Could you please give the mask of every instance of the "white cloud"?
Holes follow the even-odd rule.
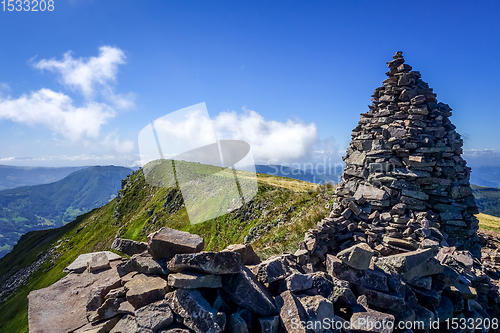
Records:
[[[317,129],[314,123],[306,124],[300,121],[293,121],[289,119],[285,122],[281,122],[272,120],[267,120],[255,111],[243,108],[243,113],[239,114],[235,112],[223,112],[216,117],[213,121],[214,128],[218,139],[224,139],[243,140],[250,144],[256,163],[275,164],[300,160],[309,156],[312,152],[317,139]]]
[[[98,138],[101,126],[116,114],[114,110],[106,104],[89,102],[83,106],[79,107],[75,106],[71,98],[64,94],[53,91],[49,89],[43,89],[29,94],[25,94],[16,99],[9,97],[0,97],[0,120],[4,119],[33,126],[40,125],[47,127],[55,133],[59,134],[72,141],[76,141],[85,137]]]
[[[98,94],[114,104],[118,108],[129,108],[133,106],[134,94],[115,94],[112,85],[116,80],[119,65],[125,64],[126,57],[124,52],[119,48],[108,46],[103,46],[99,48],[99,54],[97,57],[81,58],[73,58],[71,50],[65,53],[62,60],[50,59],[43,59],[32,64],[35,68],[42,70],[48,70],[59,74],[59,79],[60,83],[73,90],[81,93],[89,100],[95,99]]]
[[[134,155],[130,155],[125,158],[121,155],[107,154],[80,154],[78,155],[57,155],[51,156],[29,157],[6,157],[0,158],[0,164],[20,166],[48,166],[52,167],[59,166],[74,166],[97,165],[108,165],[112,164],[117,165],[122,165],[128,167],[137,167],[138,165],[137,161],[138,157]]]
[[[109,134],[104,138],[102,142],[102,146],[111,151],[115,152],[119,154],[129,154],[134,150],[135,146],[135,145],[134,141],[130,140],[120,140],[119,136],[118,136],[117,132],[114,132]]]
[[[500,150],[496,149],[469,149],[464,151],[463,158],[466,160],[468,165],[472,167],[493,166],[500,166]]]

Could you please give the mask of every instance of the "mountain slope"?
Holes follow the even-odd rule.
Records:
[[[473,167],[471,174],[470,183],[475,184],[480,186],[491,187],[500,187],[500,167],[488,167]]]
[[[471,185],[476,202],[480,212],[488,215],[492,215],[500,218],[500,189],[497,188],[485,187],[475,185]]]
[[[52,183],[62,179],[73,172],[86,168],[87,167],[59,167],[55,168],[47,167],[26,167],[14,166],[0,165],[0,191],[3,190],[24,186],[28,186]]]
[[[331,187],[322,187],[292,179],[258,174],[258,193],[254,199],[240,208],[218,218],[194,225],[190,224],[182,200],[176,200],[179,190],[174,188],[156,188],[148,185],[145,181],[141,169],[125,180],[118,197],[104,206],[79,217],[74,221],[58,229],[31,232],[24,236],[9,254],[0,260],[0,332],[28,332],[27,315],[27,295],[32,290],[47,287],[65,275],[62,270],[80,254],[90,252],[109,249],[115,236],[144,241],[148,233],[164,226],[178,229],[201,235],[205,240],[205,250],[220,250],[233,243],[241,243],[247,238],[255,248],[257,253],[263,258],[285,251],[294,252],[303,238],[304,232],[315,226],[318,221],[326,215],[332,202],[333,192]]]
[[[113,199],[120,187],[122,179],[133,170],[124,167],[106,166],[97,166],[76,171],[59,181],[49,184],[29,186],[0,191],[0,256],[5,255],[17,241],[22,234],[32,230],[38,230],[60,226],[72,220],[77,216],[92,209],[99,207]]]

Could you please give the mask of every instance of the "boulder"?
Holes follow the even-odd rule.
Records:
[[[129,239],[115,238],[111,246],[111,249],[121,252],[130,256],[141,253],[147,251],[147,243],[130,240]]]
[[[413,269],[417,266],[432,258],[437,254],[436,250],[432,248],[420,250],[415,251],[377,258],[375,262],[375,265],[383,270],[388,274],[403,274],[408,272]]]
[[[168,277],[168,285],[172,287],[179,288],[193,289],[202,288],[222,288],[222,281],[221,276],[217,275],[197,273],[191,272],[186,272],[184,273],[171,273]]]
[[[276,304],[279,310],[280,318],[282,325],[286,332],[303,333],[307,332],[304,326],[300,324],[307,322],[307,315],[301,303],[295,295],[289,291],[285,291],[276,297]]]
[[[313,279],[311,274],[306,274],[294,273],[285,279],[287,289],[293,292],[297,292],[308,289],[312,288],[313,283]]]
[[[121,318],[109,333],[136,333],[138,332],[138,328],[136,320],[134,316],[129,314],[127,314]]]
[[[365,243],[360,243],[341,251],[337,255],[338,258],[351,267],[356,269],[363,270],[368,269],[370,264],[371,259],[374,253],[370,246]]]
[[[192,271],[213,274],[233,274],[241,272],[241,258],[239,254],[235,252],[200,252],[202,253],[188,254],[176,254],[168,263],[167,268],[173,272],[179,272]]]
[[[123,262],[117,266],[118,273],[122,276],[134,272],[155,275],[167,275],[169,270],[161,266],[147,251],[142,253],[133,255],[128,261]]]
[[[226,315],[213,309],[197,289],[177,289],[177,290],[166,295],[166,300],[172,310],[186,327],[198,333],[216,333],[223,332],[226,324]]]
[[[351,319],[351,323],[353,323],[354,328],[361,332],[393,333],[395,317],[390,314],[380,312],[370,309],[365,310],[367,311],[353,313]]]
[[[166,300],[161,300],[154,303],[149,304],[135,310],[135,316],[139,332],[150,333],[156,332],[160,329],[165,328],[172,324],[174,320],[173,314]]]
[[[262,316],[269,316],[277,314],[277,309],[273,299],[268,290],[264,286],[259,283],[251,271],[243,265],[242,270],[239,274],[223,275],[223,290],[227,293],[229,298],[236,304]]]
[[[130,281],[125,284],[125,288],[127,292],[126,300],[136,309],[140,308],[146,305],[163,299],[168,289],[167,281],[160,277],[152,277],[141,274],[136,274]]]
[[[261,260],[257,254],[254,251],[251,245],[249,244],[233,244],[221,251],[227,251],[236,252],[240,254],[242,263],[245,265],[255,265],[260,264]]]
[[[148,236],[148,252],[156,259],[164,259],[169,260],[177,254],[190,253],[194,253],[202,251],[204,247],[204,241],[202,237],[185,232],[169,228],[161,228],[161,229],[149,235]]]
[[[119,314],[118,310],[121,304],[121,303],[125,302],[125,298],[107,298],[104,302],[96,311],[92,313],[88,316],[88,320],[91,322],[101,321],[102,320],[109,319]]]
[[[114,272],[108,276],[102,276],[99,273],[99,278],[89,289],[88,300],[86,305],[87,317],[89,320],[96,315],[96,311],[102,306],[105,301],[106,295],[112,290],[121,287],[121,281],[115,269],[111,271]]]
[[[322,333],[324,330],[324,323],[334,318],[334,308],[332,302],[331,302],[322,296],[317,295],[315,296],[298,296],[299,300],[303,307],[306,313],[307,322],[312,323],[310,330],[315,333]]]
[[[287,277],[293,273],[285,259],[281,256],[274,256],[265,261],[261,262],[257,267],[256,265],[255,271],[259,281],[263,283],[270,283],[287,278]]]

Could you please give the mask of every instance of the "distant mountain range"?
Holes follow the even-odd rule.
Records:
[[[473,184],[486,187],[494,187],[492,188],[500,187],[500,167],[472,167],[471,177],[470,179],[470,183]]]
[[[0,190],[10,189],[23,186],[28,186],[44,184],[48,184],[59,180],[78,170],[84,169],[85,167],[26,167],[14,166],[0,165]]]
[[[64,178],[53,183],[47,184],[21,187],[0,191],[0,258],[7,253],[23,234],[33,230],[39,230],[61,226],[73,220],[79,215],[106,204],[116,196],[117,192],[121,187],[121,180],[131,173],[132,169],[114,166],[95,166],[75,171]]]

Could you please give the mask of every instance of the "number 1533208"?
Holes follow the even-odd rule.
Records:
[[[4,11],[19,11],[17,12],[24,11],[54,11],[54,0],[2,0],[0,3],[1,7],[0,8]]]

